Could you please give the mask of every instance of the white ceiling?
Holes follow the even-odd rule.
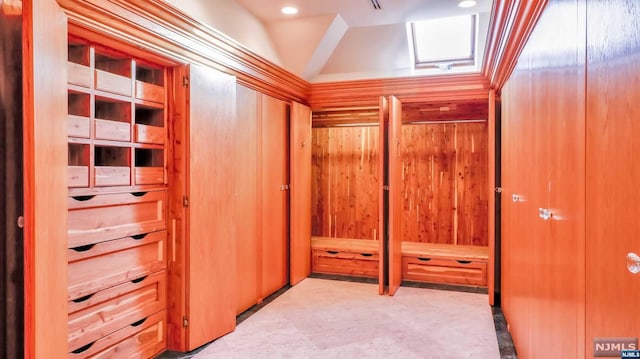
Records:
[[[406,22],[467,14],[479,14],[478,29],[478,62],[476,67],[469,69],[454,69],[447,72],[478,71],[484,51],[492,0],[478,0],[475,8],[463,9],[457,6],[458,0],[377,0],[383,9],[375,11],[370,0],[235,0],[264,23],[275,46],[283,66],[288,70],[312,82],[418,75],[433,73],[441,74],[443,70],[429,70],[413,71],[410,61],[409,43],[406,30]],[[293,16],[281,14],[280,10],[285,4],[299,8],[299,13]]]

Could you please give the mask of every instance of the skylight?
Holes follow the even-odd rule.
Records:
[[[413,40],[413,50],[416,68],[436,67],[467,66],[471,66],[475,64],[476,24],[476,15],[467,15],[461,16],[428,20],[411,23],[411,29]]]

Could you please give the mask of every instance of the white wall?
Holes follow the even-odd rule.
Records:
[[[257,54],[279,65],[282,63],[263,23],[243,7],[232,0],[163,0],[194,18],[212,27],[230,37]]]

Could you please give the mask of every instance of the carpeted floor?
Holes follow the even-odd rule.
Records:
[[[403,358],[500,358],[492,314],[486,294],[469,293],[418,288],[401,287],[394,297],[377,295],[377,285],[373,284],[336,281],[312,278],[308,278],[283,294],[238,325],[237,330],[215,341],[193,355],[195,359],[232,358]]]

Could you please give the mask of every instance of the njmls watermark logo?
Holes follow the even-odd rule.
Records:
[[[640,356],[633,356],[637,354],[640,355],[638,351],[638,338],[593,338],[594,350],[594,357],[606,357],[629,358],[640,358]]]

